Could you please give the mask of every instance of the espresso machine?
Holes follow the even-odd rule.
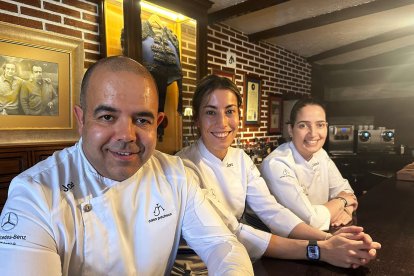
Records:
[[[393,153],[395,150],[394,144],[395,136],[395,129],[386,129],[385,127],[381,127],[377,129],[362,129],[358,130],[357,135],[357,153],[366,152],[374,152]]]
[[[329,125],[329,143],[328,148],[330,154],[354,154],[355,152],[354,125],[348,125],[344,124],[342,125]]]

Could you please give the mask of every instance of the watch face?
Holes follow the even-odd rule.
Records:
[[[319,260],[320,255],[319,250],[319,246],[315,245],[308,245],[307,248],[307,255],[310,260]]]

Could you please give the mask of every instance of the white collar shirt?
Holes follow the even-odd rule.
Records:
[[[271,192],[279,202],[291,210],[306,223],[316,228],[323,230],[328,230],[330,223],[330,214],[328,209],[323,205],[342,191],[353,192],[347,180],[343,178],[335,165],[326,152],[322,149],[315,153],[309,161],[305,160],[296,149],[291,141],[280,146],[265,158],[261,167],[261,172],[267,183]]]
[[[242,216],[247,202],[251,208],[273,233],[287,237],[297,224],[303,222],[289,210],[276,202],[275,198],[270,193],[259,171],[250,158],[243,150],[231,147],[229,147],[226,155],[222,161],[213,155],[205,146],[201,138],[197,142],[177,153],[182,158],[193,162],[200,172],[203,184],[203,188],[208,190],[209,195],[213,202],[217,201],[222,205],[239,221]],[[240,241],[245,245],[248,250],[250,257],[254,259],[260,257],[267,248],[270,238],[270,236],[262,231],[254,229],[246,225],[241,225],[242,230],[240,233],[236,233]]]
[[[81,143],[56,153],[18,176],[12,181],[9,192],[9,197],[2,212],[0,234],[0,275],[58,275],[168,275],[174,261],[181,233],[188,243],[206,263],[212,274],[239,273],[252,275],[252,268],[247,253],[221,221],[198,187],[198,180],[194,173],[184,167],[180,159],[156,151],[150,159],[130,178],[120,183],[100,176],[87,160],[83,153]]]

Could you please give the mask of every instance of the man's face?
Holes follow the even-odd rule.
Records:
[[[124,71],[113,72],[105,68],[97,68],[90,80],[86,97],[86,109],[82,110],[79,106],[74,107],[79,126],[79,131],[83,140],[83,149],[88,160],[102,176],[121,182],[135,174],[154,152],[156,144],[156,136],[157,127],[163,118],[163,113],[158,113],[158,99],[155,84],[146,77],[130,72]]]
[[[33,76],[36,81],[40,81],[42,78],[42,68],[38,66],[33,66]]]
[[[239,118],[239,113],[236,95],[231,90],[223,89],[216,89],[209,96],[202,101],[198,118],[196,125],[198,126],[203,141],[208,150],[219,159],[224,159],[228,149],[233,142],[238,132]]]
[[[7,78],[13,77],[15,74],[16,70],[16,66],[13,64],[6,64],[5,67],[4,72],[4,76]]]

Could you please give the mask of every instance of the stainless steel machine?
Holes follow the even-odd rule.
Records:
[[[395,138],[395,130],[391,129],[379,128],[381,129],[358,130],[357,135],[357,152],[395,152],[394,142]]]
[[[351,154],[355,153],[354,127],[354,125],[347,125],[329,125],[329,143],[328,147],[329,149],[329,153],[334,154]]]

